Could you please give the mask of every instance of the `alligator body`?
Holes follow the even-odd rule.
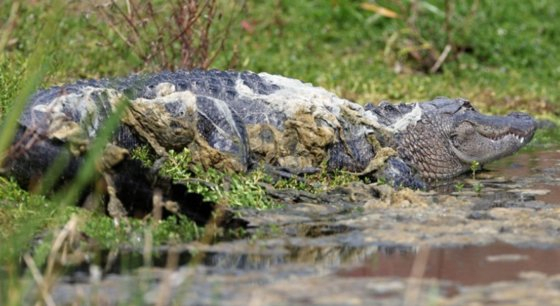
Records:
[[[513,153],[530,141],[535,129],[535,121],[524,113],[513,113],[507,116],[488,116],[478,113],[467,100],[442,98],[420,103],[394,105],[386,103],[362,106],[339,97],[321,88],[292,79],[264,73],[195,70],[147,75],[136,75],[116,80],[90,80],[40,91],[32,97],[20,120],[20,131],[15,143],[26,148],[24,153],[12,155],[5,166],[5,172],[16,177],[24,186],[44,174],[58,151],[70,151],[75,158],[65,171],[65,177],[72,177],[89,143],[119,102],[128,99],[130,105],[113,137],[113,145],[122,153],[108,164],[118,167],[131,162],[126,152],[141,145],[148,145],[159,155],[164,156],[168,150],[190,149],[194,161],[206,167],[215,167],[223,170],[246,171],[262,163],[296,172],[312,167],[325,167],[329,170],[341,169],[360,174],[383,177],[397,185],[421,187],[426,180],[441,180],[456,176],[468,170],[474,160],[482,164]]]

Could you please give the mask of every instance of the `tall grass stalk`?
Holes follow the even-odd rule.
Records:
[[[33,238],[44,223],[43,218],[47,216],[58,215],[66,205],[73,204],[83,190],[96,175],[96,164],[99,160],[107,143],[118,124],[122,115],[128,104],[128,100],[122,100],[117,106],[115,112],[107,119],[98,136],[91,144],[76,178],[67,189],[55,195],[52,202],[58,204],[52,212],[52,205],[44,211],[40,211],[8,239],[1,239],[2,251],[0,255],[0,266],[5,267],[0,272],[0,305],[21,305],[28,292],[24,280],[33,278],[37,280],[38,273],[37,269],[26,270],[22,277],[20,264],[22,256],[32,245]],[[46,14],[45,24],[34,49],[28,60],[26,71],[22,82],[23,86],[18,93],[2,123],[0,134],[0,164],[4,160],[18,128],[18,120],[30,97],[38,88],[51,67],[51,55],[55,48],[55,43],[58,39],[60,22],[64,19],[65,3],[60,0],[55,0],[50,3],[49,10]],[[61,158],[47,173],[49,181],[54,181],[65,165],[65,158]],[[46,262],[46,254],[35,259],[39,267]],[[50,238],[47,237],[43,243],[49,243]],[[25,261],[29,263],[29,256],[27,256]]]
[[[30,96],[37,90],[50,67],[51,59],[49,55],[54,51],[56,38],[59,32],[58,30],[59,22],[64,17],[64,6],[61,0],[52,0],[51,10],[47,15],[45,25],[38,38],[36,46],[29,58],[27,68],[23,80],[23,87],[17,95],[2,123],[0,130],[0,152],[3,152],[0,156],[0,163],[1,165],[5,157],[5,153],[11,144],[17,130],[19,116],[23,111]],[[0,45],[0,51],[4,46]],[[14,10],[17,12],[17,5]],[[6,31],[4,35],[8,35]]]
[[[59,22],[64,18],[64,6],[61,0],[52,0],[50,9],[47,13],[44,26],[37,40],[36,46],[28,59],[27,69],[24,75],[21,89],[14,100],[6,116],[4,116],[0,131],[0,165],[2,164],[18,128],[18,120],[30,96],[40,85],[43,79],[50,69],[51,54],[54,50],[54,46],[58,33]],[[20,259],[24,249],[28,248],[34,234],[42,223],[40,219],[30,219],[22,230],[14,233],[14,235],[1,241],[2,251],[0,255],[0,266],[4,267],[4,274],[0,278],[0,305],[21,305],[23,299],[24,291],[20,277]],[[5,28],[2,38],[0,51],[4,49],[9,34]],[[15,16],[17,12],[17,5],[13,4],[11,16]]]
[[[54,0],[46,17],[46,21],[43,30],[37,40],[36,46],[28,60],[27,68],[22,82],[23,86],[11,105],[9,110],[2,123],[0,130],[0,165],[4,161],[5,155],[12,142],[18,127],[18,121],[20,116],[23,111],[28,100],[32,93],[37,90],[43,79],[49,70],[51,57],[49,55],[54,49],[54,43],[58,34],[58,29],[59,21],[64,17],[64,6],[61,0]],[[19,250],[26,245],[22,242],[29,241],[26,237],[33,232],[39,221],[35,220],[30,220],[26,230],[16,234],[16,237],[12,237],[7,241],[2,241],[3,251],[0,259],[20,255]]]
[[[120,119],[129,104],[128,99],[121,99],[117,104],[115,109],[108,119],[104,121],[103,125],[98,132],[97,136],[88,148],[88,151],[80,168],[75,178],[68,188],[60,192],[54,197],[54,201],[59,203],[60,206],[74,204],[86,186],[95,178],[97,173],[96,166],[102,157],[105,148],[113,133],[120,123]]]
[[[11,34],[15,26],[16,21],[19,8],[19,2],[13,2],[11,8],[9,17],[3,28],[0,30],[2,30],[0,34],[0,57],[2,56],[3,52],[7,45]]]

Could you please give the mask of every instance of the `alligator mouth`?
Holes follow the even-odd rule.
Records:
[[[468,120],[463,121],[463,124],[467,123],[469,127],[463,127],[462,137],[457,138],[451,137],[452,150],[455,154],[463,163],[468,164],[474,161],[484,164],[513,153],[528,143],[532,138],[536,128],[533,119],[526,115],[519,113],[513,115],[504,117],[488,116],[480,117],[478,121]]]
[[[525,133],[509,132],[508,132],[504,134],[495,135],[497,134],[490,135],[486,135],[480,131],[477,131],[479,134],[489,139],[494,142],[497,142],[505,140],[509,137],[512,138],[516,139],[520,144],[524,144],[528,142],[531,138],[530,135],[524,134]]]
[[[518,144],[523,145],[529,142],[533,136],[536,128],[534,120],[526,114],[522,113],[512,113],[503,117],[487,116],[479,122],[467,120],[474,128],[479,135],[495,142],[515,140]]]

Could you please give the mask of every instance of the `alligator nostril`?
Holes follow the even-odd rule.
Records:
[[[519,112],[512,112],[507,115],[513,117],[518,118],[531,118],[527,113]]]

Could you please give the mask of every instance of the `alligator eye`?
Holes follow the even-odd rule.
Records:
[[[458,141],[458,136],[455,132],[454,134],[451,134],[449,138],[452,145],[453,144],[454,146],[458,146],[459,142]]]
[[[475,111],[475,109],[472,105],[468,100],[463,100],[462,108],[465,109]]]

